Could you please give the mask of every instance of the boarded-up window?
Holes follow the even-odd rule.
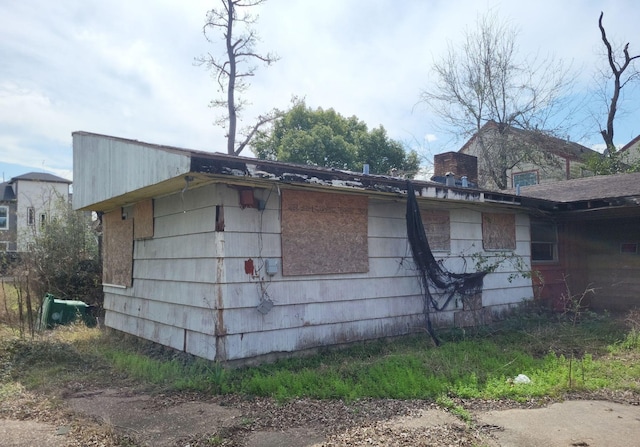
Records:
[[[450,250],[450,222],[449,211],[443,210],[421,210],[421,216],[423,224],[431,250],[440,251],[446,251]]]
[[[103,273],[103,283],[128,287],[132,287],[133,251],[133,219],[123,219],[121,209],[119,209],[103,215],[103,250],[104,254]]]
[[[136,203],[133,208],[134,226],[134,237],[136,240],[143,239],[148,239],[153,237],[154,231],[153,208],[153,198]]]
[[[515,215],[503,213],[482,213],[482,220],[483,246],[485,250],[515,250],[516,246],[515,225]]]
[[[333,194],[326,193],[282,190],[282,262],[284,275],[296,275],[368,272],[368,198],[364,196]]]

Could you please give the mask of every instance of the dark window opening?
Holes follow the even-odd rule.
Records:
[[[531,257],[532,261],[544,262],[557,261],[557,230],[556,226],[553,222],[532,220],[531,223]]]
[[[224,209],[222,205],[218,205],[216,206],[215,227],[215,231],[224,231]]]
[[[35,210],[33,207],[29,207],[28,209],[27,207],[27,225],[30,226],[34,226],[35,224]]]

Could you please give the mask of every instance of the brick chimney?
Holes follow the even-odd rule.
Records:
[[[478,180],[478,174],[477,157],[454,151],[434,155],[434,177],[445,177],[448,172],[452,172],[458,180],[465,175],[469,182],[477,184]]]

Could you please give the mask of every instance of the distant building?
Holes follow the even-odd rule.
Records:
[[[13,178],[6,182],[0,183],[0,252],[21,252],[28,251],[29,244],[42,227],[47,224],[56,212],[56,204],[60,199],[67,203],[70,197],[69,186],[72,182],[66,179],[47,173],[30,172]]]
[[[633,139],[628,143],[620,149],[620,154],[621,153],[623,157],[623,161],[630,164],[640,161],[640,135],[639,135]]]
[[[477,157],[478,165],[478,174],[477,183],[480,188],[493,189],[506,189],[584,177],[592,174],[586,169],[585,164],[589,157],[600,154],[596,151],[571,141],[550,136],[541,132],[519,129],[489,121],[462,146],[459,153]],[[501,173],[496,168],[503,164],[506,168],[503,187],[498,186],[493,178]],[[452,171],[459,178],[461,173]]]

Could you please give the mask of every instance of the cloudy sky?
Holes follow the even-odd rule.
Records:
[[[218,5],[219,0],[0,0],[0,171],[5,179],[31,171],[45,171],[72,179],[71,132],[80,130],[128,138],[147,142],[215,152],[225,152],[224,131],[213,124],[218,112],[207,106],[216,95],[216,83],[204,68],[193,65],[194,58],[207,52],[218,53],[222,48],[207,43],[201,33],[207,10]],[[306,98],[308,106],[334,109],[345,116],[357,116],[372,128],[383,124],[391,137],[419,150],[424,157],[461,147],[437,126],[437,117],[418,103],[420,91],[434,81],[429,69],[450,43],[457,43],[466,26],[472,28],[478,15],[490,9],[519,29],[518,43],[521,54],[551,55],[573,65],[577,72],[573,85],[576,96],[590,98],[595,69],[604,62],[597,20],[601,9],[605,14],[605,26],[612,41],[631,42],[632,54],[640,54],[640,10],[634,0],[541,0],[537,1],[449,0],[271,0],[260,7],[257,28],[261,38],[259,50],[276,52],[282,58],[273,66],[259,69],[246,96],[253,103],[244,114],[245,123],[275,107],[286,110],[293,95]],[[616,128],[617,144],[624,144],[640,133],[640,88],[628,92]],[[585,115],[574,139],[592,148],[601,143],[596,122],[589,118],[584,105]]]

